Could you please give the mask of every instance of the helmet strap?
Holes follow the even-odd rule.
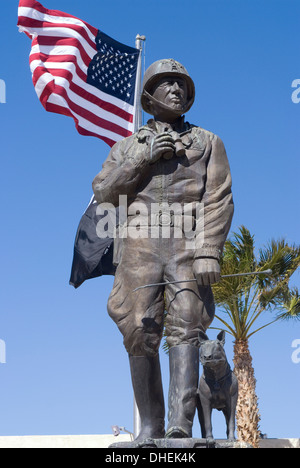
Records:
[[[155,106],[159,109],[169,111],[173,113],[176,117],[179,117],[185,113],[187,109],[189,109],[191,101],[192,100],[188,101],[184,107],[184,108],[178,110],[174,109],[160,101],[159,101],[151,95],[145,90],[144,89],[143,94],[149,101],[151,103],[155,104]]]

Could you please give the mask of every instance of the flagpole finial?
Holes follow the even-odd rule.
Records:
[[[137,33],[136,40],[136,48],[140,50],[142,49],[141,41],[146,41],[146,36],[138,34]]]

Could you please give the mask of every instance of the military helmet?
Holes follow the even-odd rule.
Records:
[[[144,111],[151,114],[151,110],[149,106],[149,98],[151,95],[154,87],[162,77],[166,76],[177,76],[185,80],[187,84],[188,95],[187,100],[187,105],[182,113],[186,112],[190,109],[193,104],[195,97],[195,88],[194,83],[184,66],[178,62],[173,59],[163,59],[155,62],[146,70],[143,81],[143,89],[141,99],[141,103]]]

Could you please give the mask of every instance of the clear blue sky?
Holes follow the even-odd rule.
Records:
[[[6,364],[0,364],[0,435],[67,434],[93,434],[110,433],[113,423],[133,429],[132,393],[127,357],[120,334],[106,312],[106,305],[113,281],[112,277],[90,280],[76,291],[68,284],[73,254],[73,243],[79,220],[92,194],[91,183],[108,154],[109,148],[103,141],[77,134],[72,119],[46,112],[35,95],[28,63],[30,40],[16,29],[18,0],[1,1],[1,44],[0,79],[6,80],[7,104],[0,104],[1,134],[1,169],[0,173],[1,207],[1,255],[0,338],[6,342]],[[244,223],[255,235],[258,248],[272,238],[285,237],[290,243],[299,243],[299,189],[300,105],[292,102],[292,81],[300,78],[299,54],[300,50],[299,0],[195,0],[109,1],[43,0],[44,7],[65,11],[87,21],[121,42],[133,45],[137,33],[146,35],[146,67],[157,59],[173,57],[184,64],[195,81],[197,92],[195,104],[187,116],[188,120],[218,134],[224,141],[232,169],[235,210],[232,232]],[[292,342],[300,337],[299,323],[281,323],[264,330],[250,341],[257,382],[262,431],[272,437],[300,437],[299,420],[300,365],[292,362]],[[218,412],[215,417],[215,436],[224,437],[226,428]],[[162,363],[166,396],[168,387],[168,361],[162,352]],[[228,335],[226,347],[228,355],[232,360],[232,341]],[[300,287],[300,276],[296,274],[292,283]],[[198,425],[195,420],[194,434],[200,436]]]

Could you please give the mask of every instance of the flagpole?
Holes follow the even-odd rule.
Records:
[[[142,125],[142,108],[141,104],[142,82],[142,58],[143,44],[147,38],[137,33],[135,45],[140,52],[137,68],[137,73],[135,93],[135,102],[134,125],[134,132],[137,132]],[[134,428],[134,432],[135,438],[138,436],[141,430],[141,421],[140,416],[135,397],[134,396],[133,408]]]
[[[142,125],[142,110],[141,103],[142,81],[142,59],[143,43],[147,38],[138,34],[136,37],[136,41],[135,43],[136,49],[140,51],[140,54],[137,67],[137,74],[135,94],[135,108],[134,129],[135,133]]]

